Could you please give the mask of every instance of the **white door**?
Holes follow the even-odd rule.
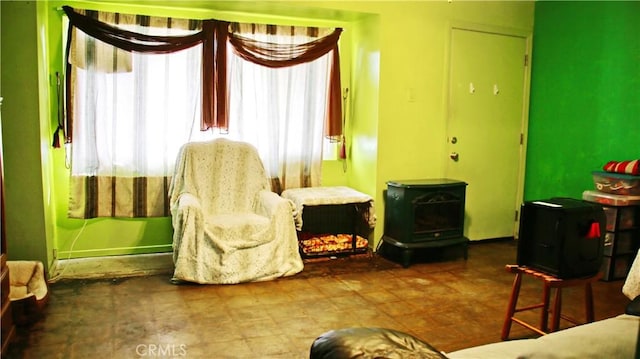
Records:
[[[471,240],[510,237],[514,236],[517,222],[516,212],[519,208],[519,191],[521,167],[525,154],[521,143],[524,124],[525,67],[527,42],[526,37],[463,29],[453,29],[451,41],[447,146],[446,177],[467,182],[465,221],[465,235]]]

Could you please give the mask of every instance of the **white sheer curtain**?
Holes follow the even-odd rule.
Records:
[[[130,53],[131,69],[127,71],[105,71],[100,69],[91,61],[85,70],[76,66],[76,93],[78,97],[74,104],[77,119],[74,123],[74,136],[72,162],[72,175],[115,176],[163,176],[172,174],[176,154],[180,146],[188,141],[205,137],[210,134],[200,132],[201,59],[202,46],[195,46],[179,52],[163,54]],[[87,47],[109,48],[116,49],[78,32],[79,41]],[[179,32],[168,28],[157,29],[168,35]],[[148,28],[138,27],[140,32]]]
[[[181,51],[163,54],[126,52],[93,38],[74,28],[69,59],[71,64],[73,83],[72,99],[74,140],[72,144],[69,216],[75,218],[86,218],[102,216],[125,217],[168,216],[167,192],[169,179],[173,172],[176,155],[181,145],[187,142],[212,137],[213,130],[204,132],[200,131],[201,107],[202,45],[198,45]],[[196,30],[186,30],[174,19],[142,17],[119,15],[118,26],[128,30],[155,35],[183,35]],[[100,13],[104,22],[114,22],[113,13]]]
[[[286,68],[269,68],[246,61],[236,55],[229,48],[229,136],[254,144],[257,148],[277,191],[285,189],[320,185],[322,153],[323,149],[323,127],[326,114],[331,52],[314,61]],[[238,32],[242,36],[273,44],[306,43],[330,33],[333,29],[321,29],[310,36],[306,27],[272,26],[249,24],[239,24]]]

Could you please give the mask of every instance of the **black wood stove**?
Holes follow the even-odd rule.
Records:
[[[402,263],[405,268],[409,266],[414,249],[423,248],[432,248],[456,245],[464,245],[464,258],[467,259],[467,251],[468,239],[463,235],[464,225],[465,197],[467,183],[451,179],[442,178],[438,179],[390,181],[387,184],[383,243],[402,249]]]

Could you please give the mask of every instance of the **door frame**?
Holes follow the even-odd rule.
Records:
[[[453,31],[458,30],[472,31],[498,35],[517,37],[525,40],[525,55],[527,58],[527,63],[524,70],[522,107],[521,118],[521,142],[519,157],[518,176],[516,194],[516,203],[514,203],[514,213],[518,216],[514,223],[514,238],[518,238],[520,209],[524,195],[524,180],[525,176],[528,130],[531,72],[532,48],[532,31],[521,29],[460,21],[450,21],[448,24],[447,36],[445,38],[445,51],[443,91],[444,96],[443,101],[445,128],[445,135],[443,139],[443,143],[444,149],[442,153],[446,156],[448,153],[449,118],[451,109],[451,58]],[[446,173],[447,163],[446,158],[442,163],[442,168],[441,173]]]

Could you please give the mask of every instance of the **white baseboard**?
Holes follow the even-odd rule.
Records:
[[[62,279],[114,278],[150,275],[157,274],[164,274],[171,275],[174,269],[173,262],[173,253],[169,253],[143,254],[95,257],[61,260],[56,260],[52,265],[49,282],[53,282]]]

